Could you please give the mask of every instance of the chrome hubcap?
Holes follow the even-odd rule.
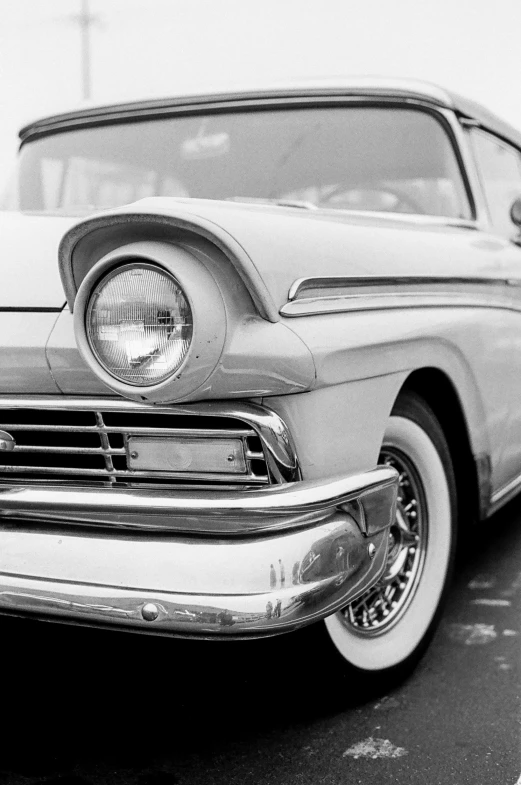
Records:
[[[414,595],[423,568],[427,538],[427,522],[426,507],[423,489],[419,476],[413,465],[404,454],[395,448],[387,447],[382,450],[379,463],[394,467],[399,472],[399,487],[396,517],[389,533],[387,569],[383,576],[375,586],[341,611],[345,623],[359,634],[378,634],[388,630],[401,616]]]

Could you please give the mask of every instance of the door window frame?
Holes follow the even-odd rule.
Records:
[[[477,123],[467,126],[468,145],[473,162],[481,193],[481,197],[486,214],[490,231],[507,239],[512,239],[516,234],[516,225],[511,221],[512,228],[511,232],[503,232],[496,226],[490,209],[486,186],[479,158],[476,149],[474,138],[477,135],[490,139],[495,143],[506,150],[515,153],[518,159],[518,163],[520,186],[519,194],[521,197],[521,150],[515,145],[509,142],[488,129]]]

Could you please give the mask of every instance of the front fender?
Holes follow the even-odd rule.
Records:
[[[377,462],[387,421],[394,402],[408,374],[404,372],[385,376],[358,380],[321,388],[303,394],[265,398],[263,402],[283,418],[294,438],[303,479],[323,479],[335,474],[343,474],[374,467]]]
[[[317,376],[314,390],[302,395],[265,400],[293,427],[304,476],[322,476],[329,471],[358,470],[374,465],[380,449],[388,417],[401,388],[411,373],[419,369],[432,368],[439,370],[448,378],[460,400],[474,457],[490,456],[492,467],[492,486],[498,488],[504,481],[501,461],[505,445],[509,406],[508,386],[498,385],[496,380],[504,375],[508,359],[501,341],[505,334],[499,323],[505,313],[491,309],[431,309],[426,311],[381,312],[327,315],[291,320],[291,326],[310,348],[315,361]],[[305,429],[299,428],[301,422],[307,423]]]

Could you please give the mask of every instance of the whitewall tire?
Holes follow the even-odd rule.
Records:
[[[394,466],[400,474],[399,500],[396,520],[390,534],[388,563],[385,574],[377,586],[339,612],[325,620],[326,632],[346,665],[371,676],[400,675],[412,668],[423,653],[436,627],[450,577],[455,547],[456,498],[454,476],[447,444],[438,422],[429,407],[416,395],[406,394],[399,399],[390,417],[383,441],[380,462]]]

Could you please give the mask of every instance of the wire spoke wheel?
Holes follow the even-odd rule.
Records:
[[[399,474],[399,487],[396,518],[389,534],[387,567],[385,573],[377,584],[342,611],[346,624],[350,625],[360,634],[378,634],[384,631],[397,621],[406,608],[415,591],[424,564],[428,532],[428,518],[423,487],[419,476],[413,465],[402,452],[389,447],[382,450],[379,463],[395,468]]]
[[[404,393],[397,401],[389,419],[382,445],[379,462],[394,467],[399,473],[399,490],[396,516],[389,533],[387,562],[385,571],[376,585],[342,609],[325,620],[326,631],[345,667],[356,672],[361,677],[365,675],[392,683],[407,674],[421,657],[437,626],[448,588],[455,549],[456,489],[450,453],[445,436],[432,410],[422,399],[412,393]]]

